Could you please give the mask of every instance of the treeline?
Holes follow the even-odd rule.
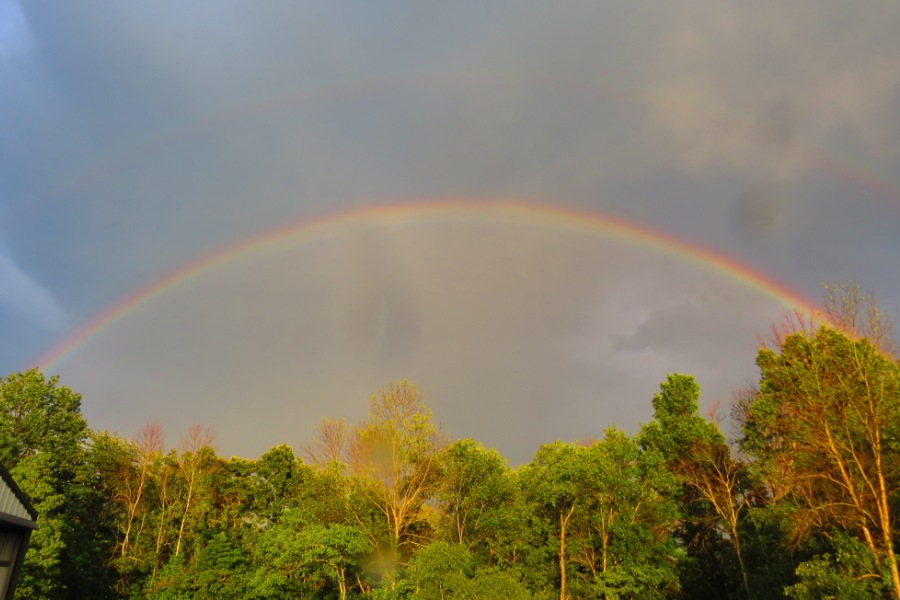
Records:
[[[699,387],[691,376],[670,374],[652,399],[653,417],[634,437],[612,427],[596,440],[542,445],[528,464],[512,469],[499,453],[472,440],[451,440],[436,426],[417,386],[405,380],[390,384],[371,397],[369,417],[357,425],[326,419],[298,457],[290,447],[278,445],[255,460],[217,456],[211,431],[194,426],[177,449],[166,449],[160,427],[148,424],[134,440],[90,430],[80,412],[80,396],[34,369],[0,381],[0,458],[41,514],[18,591],[21,598],[420,598],[427,599],[608,598],[900,598],[896,551],[900,480],[900,365],[890,352],[878,313],[842,289],[831,301],[826,325],[794,320],[758,352],[759,384],[739,396],[730,418],[737,439],[730,444],[718,424],[699,415]]]

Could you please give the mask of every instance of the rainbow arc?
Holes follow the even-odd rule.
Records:
[[[515,224],[556,228],[598,236],[625,244],[644,248],[694,264],[728,278],[733,279],[779,301],[788,309],[813,314],[817,312],[814,304],[786,286],[762,275],[736,260],[705,247],[650,228],[607,215],[556,206],[538,204],[514,199],[485,199],[452,198],[448,199],[427,199],[360,208],[301,220],[247,239],[189,263],[129,295],[82,326],[37,361],[42,370],[53,370],[106,329],[175,288],[187,284],[200,275],[212,269],[280,243],[300,244],[350,228],[365,225],[411,224],[444,220],[457,220],[486,223]]]

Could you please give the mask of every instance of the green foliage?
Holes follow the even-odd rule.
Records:
[[[277,519],[283,510],[294,505],[302,481],[301,466],[292,449],[285,445],[279,445],[267,451],[254,463],[250,480],[251,508],[258,518],[273,521]]]
[[[861,598],[895,596],[896,513],[900,500],[900,368],[869,342],[828,328],[785,335],[775,348],[759,352],[760,390],[737,405],[746,455],[734,454],[716,425],[699,415],[699,387],[691,376],[670,374],[653,399],[654,417],[634,438],[612,427],[600,441],[585,444],[555,442],[540,447],[530,463],[511,471],[502,455],[470,439],[446,444],[416,386],[403,379],[372,396],[369,418],[354,429],[342,423],[313,445],[314,466],[304,465],[286,445],[275,446],[255,460],[219,458],[210,446],[211,433],[197,426],[178,450],[165,451],[159,429],[149,425],[133,440],[87,430],[78,395],[33,370],[0,381],[0,458],[40,511],[18,598],[236,598],[408,599],[641,598]]]
[[[353,526],[341,523],[325,524],[308,521],[303,511],[298,509],[289,509],[284,512],[280,521],[266,527],[257,538],[255,553],[258,566],[252,581],[252,588],[261,598],[294,597],[304,591],[317,590],[319,594],[326,594],[331,590],[336,590],[340,597],[346,597],[348,588],[362,571],[363,560],[370,551],[369,541],[364,532]]]
[[[900,367],[866,339],[854,339],[834,329],[823,327],[815,331],[801,331],[784,337],[776,350],[762,348],[757,359],[761,373],[759,391],[744,408],[742,446],[757,459],[754,465],[771,483],[782,504],[791,508],[789,536],[796,545],[813,535],[829,536],[832,531],[845,531],[867,547],[877,564],[886,571],[895,597],[900,597],[900,579],[894,547],[896,490],[900,488],[900,456],[896,442],[900,420]],[[808,578],[823,563],[819,559],[803,569]]]
[[[17,592],[19,598],[65,598],[79,594],[101,598],[110,596],[109,571],[92,554],[108,535],[98,517],[103,511],[97,476],[88,463],[85,445],[88,438],[87,424],[81,414],[81,397],[59,383],[56,377],[46,379],[36,368],[0,379],[0,462],[8,468],[14,479],[31,500],[38,513],[38,529],[33,534]]]
[[[505,459],[494,449],[486,449],[472,439],[457,441],[444,448],[439,458],[439,484],[434,497],[440,510],[439,532],[446,540],[472,547],[485,544],[496,536],[499,531],[506,528],[506,514],[502,507],[509,504],[516,493],[516,485],[507,468]]]
[[[405,582],[411,591],[410,597],[419,600],[460,600],[474,598],[485,600],[491,599],[504,600],[528,599],[533,598],[526,588],[511,573],[493,569],[476,569],[476,559],[463,545],[434,542],[417,552],[412,558]]]
[[[830,541],[831,551],[816,556],[798,566],[796,572],[800,582],[786,588],[785,595],[796,600],[815,600],[829,598],[844,600],[862,600],[885,597],[891,591],[887,584],[890,580],[889,574],[880,572],[877,562],[867,547],[857,540],[841,532],[837,532]]]
[[[464,546],[457,544],[453,545],[441,542],[435,542],[427,546],[415,554],[410,564],[407,578],[414,588],[413,598],[425,600],[436,600],[467,597],[471,595],[472,581],[475,569],[475,560]]]
[[[590,499],[587,527],[588,535],[576,554],[582,567],[587,567],[588,572],[580,572],[578,578],[584,588],[601,597],[616,598],[638,597],[642,598],[663,597],[679,588],[673,561],[678,552],[671,535],[679,515],[674,499],[678,488],[676,479],[666,468],[660,455],[654,452],[642,451],[634,441],[619,430],[608,429],[604,440],[593,445],[584,451],[590,485],[586,492]]]
[[[671,534],[677,519],[677,508],[674,501],[678,481],[665,469],[660,454],[644,451],[622,431],[608,429],[603,440],[587,447],[560,443],[542,446],[531,463],[522,472],[524,487],[536,511],[550,526],[556,539],[559,573],[556,581],[562,593],[568,593],[567,586],[578,595],[617,597],[652,597],[677,590],[678,584],[673,559],[677,552]]]
[[[680,517],[675,536],[684,552],[677,564],[684,597],[746,597],[753,594],[742,544],[745,520],[755,495],[749,465],[733,456],[730,448],[716,425],[699,415],[699,387],[692,377],[673,373],[660,385],[660,392],[653,398],[654,420],[642,427],[638,438],[645,451],[656,451],[664,460],[664,467],[676,477],[680,487],[677,496]]]
[[[556,514],[560,511],[566,512],[575,506],[581,497],[580,490],[585,481],[584,465],[577,459],[583,447],[556,441],[555,443],[542,445],[535,455],[531,463],[520,473],[525,489],[529,492],[531,499],[550,514]]]
[[[47,380],[36,368],[22,373],[12,374],[0,382],[0,411],[3,417],[0,421],[0,462],[12,469],[21,460],[40,453],[49,453],[48,459],[53,466],[71,471],[73,458],[88,435],[87,425],[81,414],[81,397],[68,388],[58,385],[58,377]]]
[[[482,600],[534,600],[535,596],[511,572],[488,569],[482,569],[477,572],[474,581],[472,597]]]
[[[643,448],[655,450],[667,460],[674,460],[688,458],[692,448],[699,442],[713,442],[724,443],[724,438],[714,425],[699,415],[700,388],[693,377],[676,373],[668,375],[666,381],[660,385],[660,392],[655,395],[652,401],[654,412],[653,421],[643,426],[638,437],[638,442]]]
[[[173,556],[156,577],[149,581],[145,596],[149,600],[177,600],[188,599],[211,600],[215,599],[232,600],[249,598],[248,581],[248,565],[247,552],[238,541],[230,537],[224,532],[218,532],[207,542],[192,561],[185,560],[182,556]]]

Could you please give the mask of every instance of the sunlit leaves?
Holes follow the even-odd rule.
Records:
[[[789,503],[795,508],[791,522],[795,541],[801,541],[815,533],[829,535],[836,530],[848,532],[865,545],[878,562],[889,571],[895,598],[900,596],[900,580],[892,541],[896,525],[895,505],[900,458],[894,441],[900,417],[900,367],[865,338],[853,339],[835,329],[824,327],[814,331],[803,331],[786,336],[776,349],[762,349],[757,359],[762,374],[758,394],[744,407],[742,447],[759,459],[757,466],[769,479],[774,497]]]

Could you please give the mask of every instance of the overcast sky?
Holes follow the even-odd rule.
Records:
[[[467,200],[467,211],[370,212],[228,258],[151,298],[48,367],[81,395],[90,426],[132,436],[148,420],[164,423],[170,446],[195,422],[215,428],[220,452],[254,457],[277,443],[303,444],[322,417],[365,418],[369,393],[402,376],[417,382],[444,428],[455,437],[475,437],[520,464],[543,442],[600,436],[613,423],[633,432],[651,416],[651,396],[669,371],[696,375],[705,404],[728,404],[732,391],[754,381],[757,339],[786,308],[782,300],[701,260],[611,234],[588,216],[618,219],[709,250],[813,301],[820,297],[822,282],[856,280],[892,315],[900,306],[900,6],[895,2],[531,2],[134,2],[22,3],[0,0],[0,323],[5,334],[0,369],[8,373],[33,366],[87,323],[186,266],[278,228],[380,206]],[[490,213],[498,200],[575,211],[587,226],[567,221]]]

